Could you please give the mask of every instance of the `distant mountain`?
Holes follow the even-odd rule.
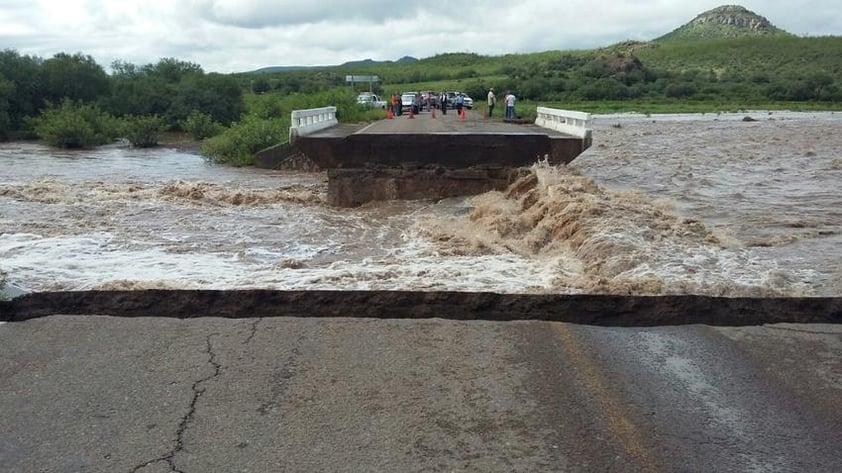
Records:
[[[266,73],[285,72],[308,69],[325,68],[357,68],[374,67],[382,65],[403,64],[410,64],[419,60],[410,56],[405,56],[395,61],[376,61],[371,58],[357,61],[352,61],[346,62],[340,65],[316,66],[270,66],[261,68],[247,73]]]
[[[360,60],[356,61],[349,61],[334,67],[367,67],[374,66],[385,63],[391,64],[391,61],[387,61],[383,62],[374,60],[369,58],[369,59]]]
[[[791,34],[773,25],[765,18],[739,5],[724,5],[700,14],[690,22],[653,41],[660,42],[675,40],[694,40],[743,37],[750,36],[792,36]]]
[[[307,66],[268,66],[252,71],[247,72],[250,73],[257,73],[255,74],[267,73],[286,72],[305,69],[310,68]]]
[[[383,65],[401,64],[405,64],[415,62],[419,60],[415,58],[410,56],[405,56],[395,61],[375,61],[371,59],[367,59],[359,61],[350,61],[342,64],[336,67],[350,68],[355,67],[367,67]]]

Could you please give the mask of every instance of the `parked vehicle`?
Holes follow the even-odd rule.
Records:
[[[463,98],[463,106],[468,109],[473,109],[473,101],[471,97],[466,94],[462,92],[456,91],[446,91],[447,96],[448,108],[451,109],[456,109],[456,99],[460,94]]]
[[[363,92],[358,95],[357,99],[357,103],[361,105],[365,106],[369,108],[376,108],[385,109],[387,105],[386,101],[381,99],[378,95],[371,93],[367,92]]]
[[[408,110],[413,106],[413,113],[420,113],[420,94],[417,92],[404,92],[401,96],[402,110]]]
[[[471,97],[466,94],[462,92],[457,91],[455,92],[448,92],[449,98],[449,103],[451,104],[451,108],[456,108],[456,102],[457,97],[461,95],[463,100],[463,106],[468,109],[473,109],[473,101]],[[453,94],[451,99],[450,94]]]
[[[445,93],[447,97],[447,107],[450,109],[455,109],[456,107],[455,100],[456,96],[456,92],[445,92]]]
[[[430,109],[439,107],[439,94],[433,91],[425,91],[421,92],[422,110],[425,108]]]

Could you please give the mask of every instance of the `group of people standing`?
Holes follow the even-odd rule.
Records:
[[[507,90],[504,97],[505,111],[505,119],[512,119],[516,118],[515,109],[516,96],[511,91]],[[492,86],[487,95],[488,117],[492,118],[495,105],[496,105],[497,99],[494,93],[494,89]]]
[[[515,108],[516,96],[508,89],[503,99],[505,107],[505,119],[516,119]],[[403,106],[401,94],[395,93],[391,95],[390,105],[395,116],[401,115]],[[497,101],[493,86],[487,93],[488,118],[492,118],[494,109]],[[438,107],[444,115],[446,115],[448,106],[449,99],[446,92],[442,92],[438,99]],[[416,94],[412,104],[414,113],[418,113],[422,107],[422,99],[420,94]],[[464,104],[464,97],[459,93],[454,99],[457,112],[460,116]],[[426,104],[428,109],[436,105],[432,101],[433,97],[429,95],[426,98]]]
[[[438,98],[438,102],[439,106],[443,115],[446,115],[450,99],[447,92],[442,92]],[[460,93],[455,95],[453,99],[454,103],[454,107],[456,110],[458,115],[462,115],[462,110],[464,106],[464,96]]]

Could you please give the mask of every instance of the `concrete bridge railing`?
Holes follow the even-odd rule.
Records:
[[[545,107],[537,107],[536,125],[563,133],[586,139],[590,137],[592,133],[591,124],[591,114],[583,112],[556,109]]]
[[[337,107],[333,106],[302,110],[294,110],[291,114],[291,123],[289,135],[289,139],[290,143],[294,142],[297,137],[311,134],[324,129],[329,128],[338,124],[336,116]]]

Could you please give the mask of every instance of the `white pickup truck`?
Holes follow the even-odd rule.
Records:
[[[385,109],[388,103],[375,94],[366,92],[359,94],[357,98],[357,103],[365,106],[368,108],[376,108]]]

